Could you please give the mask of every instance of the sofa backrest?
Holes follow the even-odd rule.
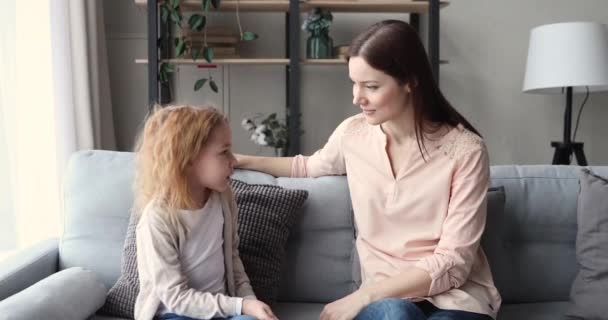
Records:
[[[505,212],[501,215],[490,213],[483,245],[491,265],[495,281],[505,303],[552,301],[567,301],[571,283],[576,271],[575,246],[578,185],[578,168],[573,166],[492,166],[492,186],[504,186],[506,194]],[[345,177],[324,177],[316,179],[275,178],[269,175],[251,171],[237,171],[234,177],[249,183],[264,183],[309,190],[309,197],[298,215],[298,219],[289,240],[282,278],[279,300],[286,301],[328,302],[341,297],[352,291],[360,282],[358,261],[354,247],[355,232],[349,195]],[[64,231],[60,244],[60,269],[78,266],[97,272],[107,287],[111,287],[120,275],[120,261],[132,202],[133,154],[128,152],[84,151],[73,154],[70,161],[64,183]],[[598,174],[608,176],[608,167],[591,167]]]
[[[505,303],[517,303],[551,301],[567,301],[571,284],[577,269],[575,250],[575,243],[577,231],[577,200],[579,188],[579,167],[571,166],[529,165],[531,166],[493,166],[491,170],[492,186],[505,186],[506,200],[503,216],[489,216],[485,236],[492,234],[493,243],[482,243],[490,262],[495,282]],[[608,167],[590,167],[593,171],[604,176],[608,175]]]
[[[133,202],[132,183],[134,175],[134,154],[126,152],[94,151],[82,151],[72,155],[69,162],[64,180],[64,201],[63,205],[64,223],[64,228],[60,243],[59,268],[64,269],[79,266],[96,272],[109,289],[119,277],[122,251],[130,214],[130,210]]]

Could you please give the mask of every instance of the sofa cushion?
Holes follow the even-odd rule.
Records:
[[[87,319],[90,320],[130,320],[131,318],[116,317],[101,315],[97,314]]]
[[[563,319],[565,311],[567,310],[568,305],[568,301],[562,301],[560,302],[527,303],[517,304],[504,304],[501,308],[498,314],[497,320],[554,320]]]
[[[571,318],[582,319],[608,319],[608,304],[606,300],[608,296],[608,179],[595,175],[585,168],[580,175],[580,190],[578,200],[578,211],[577,215],[578,229],[576,244],[576,248],[578,267],[578,273],[572,285],[570,296],[572,304],[569,309],[568,314]]]
[[[107,289],[94,272],[76,267],[58,272],[42,280],[22,291],[5,299],[0,302],[0,318],[5,319],[20,320],[39,319],[43,318],[49,320],[77,320],[86,319],[104,304]]]
[[[316,178],[276,178],[278,185],[291,189],[303,189],[309,191],[309,197],[298,216],[287,246],[287,259],[283,271],[281,289],[277,300],[287,302],[327,303],[343,297],[355,289],[357,279],[355,270],[358,270],[359,262],[355,255],[354,244],[355,237],[353,215],[348,186],[345,176],[327,176]]]
[[[307,198],[307,191],[286,189],[274,185],[249,184],[236,180],[232,180],[232,185],[235,195],[235,201],[239,210],[239,228],[238,232],[240,240],[239,247],[240,255],[254,291],[259,299],[268,303],[275,302],[280,283],[280,278],[287,240],[297,212]],[[139,281],[137,269],[136,228],[138,220],[137,215],[132,215],[127,230],[121,267],[121,275],[109,292],[105,304],[99,314],[121,317],[132,317],[136,298],[139,291]]]
[[[504,214],[496,225],[500,238],[500,245],[486,251],[491,264],[491,270],[504,303],[526,303],[560,301],[567,301],[572,281],[576,272],[576,262],[574,246],[576,235],[576,205],[578,190],[578,168],[573,166],[535,165],[537,166],[491,166],[491,186],[504,186],[506,195]]]
[[[277,186],[258,184],[249,184],[233,179],[232,184],[235,194],[235,200],[239,209],[239,221],[238,232],[240,240],[239,246],[240,256],[251,282],[252,287],[258,299],[270,304],[276,300],[280,282],[281,272],[284,260],[287,241],[292,227],[295,221],[296,214],[308,196],[307,190],[287,189]]]
[[[88,150],[74,153],[71,157],[66,170],[66,176],[64,180],[64,204],[63,208],[64,220],[63,232],[59,246],[59,269],[64,269],[72,267],[82,267],[98,274],[106,287],[110,289],[120,275],[121,258],[131,207],[133,202],[132,185],[134,173],[134,154],[130,152],[119,152],[96,150]]]
[[[139,220],[139,216],[133,213],[130,218],[123,250],[121,265],[121,275],[117,281],[108,292],[104,306],[99,310],[99,314],[130,318],[134,316],[134,309],[135,301],[139,291],[139,281],[137,265],[136,228]]]
[[[304,320],[319,319],[320,314],[325,305],[321,303],[278,303],[273,307],[273,311],[279,319],[298,320]]]
[[[488,189],[487,198],[488,207],[487,212],[486,226],[481,241],[481,245],[488,259],[493,276],[494,283],[500,293],[507,285],[509,280],[500,273],[495,273],[494,271],[509,265],[509,261],[499,253],[503,251],[504,241],[504,226],[505,218],[504,207],[506,197],[504,187],[492,187]]]

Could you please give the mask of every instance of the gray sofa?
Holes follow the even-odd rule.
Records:
[[[491,170],[492,186],[505,186],[506,202],[504,213],[489,212],[487,232],[492,234],[489,240],[484,239],[484,247],[489,258],[496,283],[503,297],[503,305],[499,314],[499,320],[520,319],[558,319],[567,307],[570,287],[576,271],[575,248],[577,195],[578,191],[578,168],[571,166],[493,166]],[[133,153],[85,151],[72,155],[64,182],[64,232],[60,240],[50,240],[26,251],[0,265],[0,299],[4,299],[63,269],[77,267],[92,271],[108,289],[119,277],[121,256],[132,200],[131,183],[133,176]],[[345,177],[324,177],[316,179],[275,178],[265,174],[249,171],[236,171],[235,178],[252,183],[276,184],[288,188],[301,188],[309,191],[309,197],[300,213],[289,240],[278,303],[275,309],[282,320],[317,319],[323,305],[353,291],[359,283],[358,261],[354,247],[355,232],[348,190]],[[82,303],[66,300],[59,308],[79,308]],[[608,167],[596,167],[592,169],[602,175],[608,175]],[[24,291],[35,297],[40,289],[35,286]],[[111,319],[91,313],[90,319]]]

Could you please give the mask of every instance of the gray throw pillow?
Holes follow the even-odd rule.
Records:
[[[135,214],[131,214],[127,230],[123,251],[121,263],[121,275],[117,281],[108,292],[104,306],[99,311],[99,313],[117,317],[134,318],[134,310],[135,300],[139,292],[139,281],[137,265],[136,228],[139,220],[139,216]]]
[[[278,290],[283,259],[288,237],[297,212],[307,198],[308,192],[304,190],[285,189],[278,186],[249,184],[236,180],[231,180],[235,196],[235,201],[239,210],[239,253],[252,286],[257,298],[267,303],[272,304],[276,298]],[[137,268],[136,237],[137,216],[132,215],[127,230],[121,265],[121,275],[109,292],[106,299],[106,303],[99,312],[106,315],[127,318],[133,318],[135,301],[139,290],[139,281]]]
[[[608,319],[608,304],[606,300],[608,296],[608,179],[594,174],[587,169],[583,169],[580,174],[580,190],[578,199],[577,218],[578,231],[576,241],[576,251],[578,266],[578,271],[571,288],[570,297],[571,302],[567,314],[570,319]]]
[[[297,211],[301,208],[308,196],[308,192],[304,190],[288,189],[277,186],[258,184],[249,184],[233,179],[232,184],[235,194],[236,202],[239,209],[239,225],[238,232],[240,239],[239,247],[240,255],[254,291],[258,299],[266,303],[271,304],[275,302],[278,292],[285,251],[290,230],[294,223]]]

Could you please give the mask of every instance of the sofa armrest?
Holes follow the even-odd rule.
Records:
[[[27,288],[28,287],[56,272],[58,268],[58,239],[49,239],[34,245],[26,249],[20,251],[0,263],[0,301]]]
[[[79,267],[75,267],[60,271],[40,281],[18,293],[0,301],[0,318],[8,320],[29,320],[34,319],[57,320],[80,320],[88,318],[104,305],[107,289],[95,273]]]

